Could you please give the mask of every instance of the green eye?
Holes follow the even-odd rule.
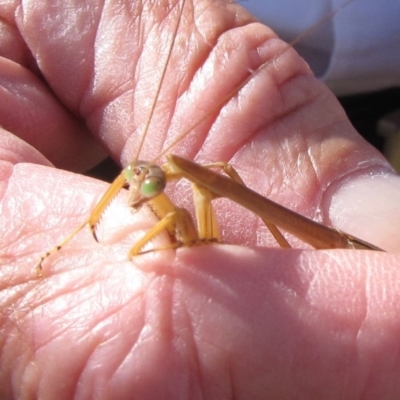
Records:
[[[155,177],[150,177],[152,178],[147,178],[141,185],[140,190],[142,195],[147,198],[151,198],[155,196],[161,192],[164,188],[165,185],[163,185],[159,178]]]
[[[132,168],[133,167],[129,165],[129,166],[124,169],[124,174],[126,181],[130,182],[132,178],[133,173]]]

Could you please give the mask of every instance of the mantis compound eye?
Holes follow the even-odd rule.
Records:
[[[157,176],[150,176],[145,179],[141,185],[140,188],[141,195],[147,198],[152,198],[154,197],[163,191],[165,187],[165,177],[164,179]]]

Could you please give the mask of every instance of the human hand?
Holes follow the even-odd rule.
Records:
[[[398,255],[363,251],[334,251],[288,250],[227,245],[205,246],[154,253],[126,261],[129,246],[155,221],[146,209],[132,215],[120,197],[112,204],[99,228],[102,241],[97,244],[86,230],[65,248],[45,261],[43,278],[37,280],[33,268],[40,255],[83,221],[106,188],[106,184],[52,168],[36,150],[10,134],[2,133],[2,277],[2,375],[0,387],[2,398],[164,398],[251,399],[278,398],[317,398],[398,397],[396,356],[399,345],[400,272]],[[324,221],[389,250],[398,250],[399,243],[393,231],[398,225],[399,182],[381,156],[356,135],[331,93],[311,77],[305,64],[288,50],[252,80],[226,106],[196,130],[193,140],[180,143],[173,151],[202,161],[231,161],[249,186],[286,206],[313,218],[321,213]],[[172,30],[176,10],[167,19],[160,8],[143,9],[142,19],[135,18],[140,4],[108,3],[102,8],[79,9],[64,2],[62,10],[37,1],[25,4],[17,13],[18,27],[54,92],[47,91],[43,83],[27,74],[23,87],[28,87],[29,109],[39,104],[30,94],[41,92],[47,104],[57,104],[51,113],[37,106],[32,115],[42,112],[49,122],[33,119],[30,138],[17,131],[22,114],[17,114],[8,128],[41,151],[46,144],[53,164],[75,170],[84,169],[102,155],[88,134],[81,119],[114,157],[125,164],[134,159],[139,129],[144,125],[157,83],[153,74],[160,69],[160,53],[170,38],[159,33]],[[276,55],[283,46],[265,27],[255,23],[233,4],[197,3],[193,13],[188,2],[182,31],[186,41],[171,60],[174,64],[141,157],[148,160],[157,156],[166,138],[176,136],[245,78],[247,70]],[[220,219],[226,243],[253,245],[268,243],[263,225],[254,217],[228,202],[220,205]],[[357,212],[353,208],[364,190],[373,195]],[[15,94],[16,105],[7,112],[19,112],[25,103]],[[178,198],[188,189],[180,183],[171,197]],[[381,211],[376,206],[379,197],[386,208]],[[35,143],[41,131],[49,135]],[[134,36],[141,25],[145,34]]]

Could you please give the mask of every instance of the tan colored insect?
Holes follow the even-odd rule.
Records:
[[[175,155],[168,155],[166,163],[160,167],[154,162],[146,162],[135,160],[123,170],[110,186],[87,219],[59,244],[42,255],[36,267],[37,274],[41,275],[43,262],[53,253],[57,252],[88,224],[96,241],[96,227],[104,211],[122,188],[129,187],[129,206],[136,210],[147,203],[159,220],[131,249],[128,256],[129,259],[145,252],[143,248],[155,237],[164,231],[168,232],[171,239],[170,248],[214,242],[223,242],[211,203],[215,198],[226,197],[260,216],[280,246],[286,248],[291,247],[279,229],[292,234],[317,249],[327,249],[336,248],[382,250],[377,247],[353,236],[333,228],[318,223],[292,211],[266,198],[246,187],[233,167],[225,163],[215,163],[202,166]],[[183,178],[187,179],[192,183],[194,195],[197,225],[195,225],[189,212],[183,208],[176,207],[164,192],[167,182]],[[193,129],[229,100],[233,94],[237,93],[251,78],[270,63],[269,61],[250,75],[243,83],[208,112],[193,126],[178,137],[161,155],[164,155]],[[174,46],[174,42],[179,26],[178,22],[173,37],[166,62],[147,124],[138,149],[143,145],[148,127],[151,121]],[[310,32],[307,31],[279,53],[281,54]],[[185,0],[183,0],[178,20],[180,21]],[[333,13],[324,18],[319,24],[332,17]],[[223,170],[225,176],[214,170]],[[348,0],[342,7],[352,1]]]

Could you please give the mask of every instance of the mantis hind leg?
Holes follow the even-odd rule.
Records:
[[[209,169],[213,169],[217,168],[223,170],[225,174],[229,176],[233,180],[241,185],[246,186],[242,179],[238,173],[231,164],[223,162],[214,163],[203,165],[203,167]],[[271,233],[279,245],[283,248],[291,248],[289,243],[277,227],[265,219],[261,218],[264,223]],[[214,195],[214,198],[218,197]]]

